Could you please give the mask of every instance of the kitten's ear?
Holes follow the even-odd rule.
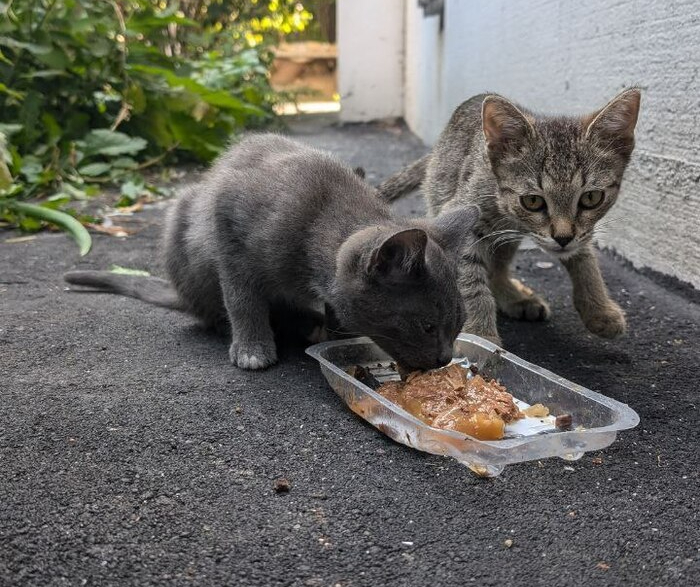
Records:
[[[366,175],[364,168],[358,166],[353,169],[354,173],[359,177],[363,179],[367,176]]]
[[[600,142],[604,145],[614,146],[620,144],[627,147],[630,154],[634,144],[634,132],[638,117],[640,107],[641,91],[635,88],[623,92],[617,96],[602,109],[583,120],[586,129],[585,138],[591,140]]]
[[[433,236],[436,242],[445,250],[456,250],[465,240],[468,235],[480,218],[480,212],[477,206],[468,206],[466,207],[460,207],[441,213],[433,222]]]
[[[422,229],[408,229],[396,233],[387,239],[378,247],[372,251],[366,272],[371,276],[398,279],[412,275],[425,266],[425,253],[429,235]]]
[[[513,104],[504,98],[495,95],[486,97],[482,104],[482,126],[488,149],[493,153],[502,153],[512,149],[516,149],[535,134],[531,121]]]

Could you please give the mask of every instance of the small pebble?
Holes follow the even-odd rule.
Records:
[[[513,544],[513,540],[509,538],[504,541],[504,546],[507,548],[511,548]]]

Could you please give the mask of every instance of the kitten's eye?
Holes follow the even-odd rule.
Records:
[[[599,206],[603,202],[604,198],[604,191],[600,190],[592,190],[584,193],[581,197],[579,201],[579,207],[586,209],[593,209]]]
[[[520,198],[520,202],[523,207],[524,208],[529,211],[536,212],[544,210],[547,206],[546,202],[542,196],[536,195],[527,195]]]
[[[421,327],[424,332],[428,334],[432,334],[435,330],[435,326],[433,323],[427,322],[421,322]]]

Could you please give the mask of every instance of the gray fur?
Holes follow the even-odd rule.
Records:
[[[634,127],[638,117],[640,90],[632,89],[620,94],[597,113],[582,117],[556,117],[536,115],[495,94],[477,95],[457,108],[432,151],[426,156],[380,185],[379,189],[385,199],[394,199],[421,184],[431,214],[456,207],[478,205],[482,216],[474,231],[480,243],[465,256],[460,268],[460,280],[469,318],[465,329],[498,341],[495,315],[496,307],[511,317],[533,320],[548,319],[550,311],[545,301],[521,283],[510,277],[509,266],[521,239],[529,235],[544,249],[561,260],[569,272],[574,288],[574,303],[587,327],[596,334],[612,338],[624,332],[625,323],[623,311],[610,299],[601,277],[592,244],[596,224],[615,203],[623,175],[634,146]],[[604,189],[603,203],[593,210],[582,209],[582,194]],[[545,198],[546,209],[536,212],[526,210],[520,199],[531,194]]]
[[[370,336],[395,359],[409,368],[433,368],[450,361],[453,342],[466,316],[456,281],[456,262],[465,239],[465,228],[478,220],[477,208],[462,209],[441,215],[433,221],[395,219],[373,189],[354,171],[322,152],[277,135],[251,135],[227,151],[197,184],[184,189],[168,215],[164,241],[165,265],[172,289],[150,278],[136,278],[108,273],[75,272],[65,275],[68,281],[187,310],[212,328],[231,324],[230,361],[242,368],[262,368],[276,362],[276,350],[269,318],[271,306],[280,304],[301,309],[313,309],[327,304],[345,332]],[[154,283],[161,288],[161,298],[153,296]]]
[[[68,283],[81,285],[99,289],[125,296],[136,298],[155,305],[176,310],[186,310],[185,306],[182,304],[176,291],[168,281],[153,277],[146,278],[103,271],[74,271],[65,273],[64,278]]]

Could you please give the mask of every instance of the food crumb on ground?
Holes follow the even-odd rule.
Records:
[[[279,478],[275,480],[274,487],[274,491],[279,494],[280,493],[288,493],[291,488],[291,484],[289,480],[285,478]]]
[[[513,545],[513,540],[509,538],[504,541],[504,546],[507,548],[511,548]]]

